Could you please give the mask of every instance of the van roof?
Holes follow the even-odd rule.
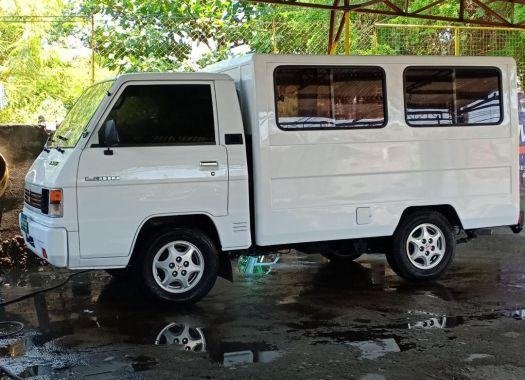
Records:
[[[288,54],[248,54],[214,63],[202,69],[208,72],[220,71],[250,62],[259,63],[276,63],[283,64],[304,65],[315,64],[338,65],[359,64],[363,65],[386,64],[427,65],[437,65],[490,66],[497,66],[508,65],[515,66],[515,60],[511,57],[471,56],[424,56],[402,55],[310,55]]]

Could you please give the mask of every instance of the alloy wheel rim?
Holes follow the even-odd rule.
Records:
[[[410,232],[406,244],[406,253],[411,263],[418,269],[427,270],[434,268],[442,261],[446,251],[446,244],[444,235],[440,228],[433,224],[425,223],[417,226]]]
[[[190,242],[180,240],[171,242],[160,248],[154,257],[152,267],[153,276],[157,284],[164,290],[171,293],[184,293],[194,288],[202,278],[204,270],[204,258],[200,250]]]

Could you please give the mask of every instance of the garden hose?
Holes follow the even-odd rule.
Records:
[[[72,274],[68,276],[65,280],[58,284],[47,288],[40,289],[36,291],[26,294],[11,300],[5,301],[0,302],[0,307],[3,307],[23,300],[34,296],[38,294],[44,293],[58,288],[63,286],[69,282],[73,277],[84,273],[90,272],[92,270],[84,270]]]

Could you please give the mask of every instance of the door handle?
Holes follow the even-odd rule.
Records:
[[[200,167],[218,167],[219,165],[217,161],[201,161],[200,163]]]

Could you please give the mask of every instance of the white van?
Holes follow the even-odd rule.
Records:
[[[511,58],[251,55],[210,66],[207,73],[147,73],[122,75],[112,81],[95,84],[80,97],[26,176],[25,205],[19,221],[28,248],[55,266],[74,269],[101,268],[118,275],[134,269],[148,290],[160,299],[176,302],[195,302],[207,294],[218,276],[231,277],[230,253],[256,253],[292,248],[320,253],[335,261],[350,261],[367,252],[385,252],[393,270],[408,281],[437,279],[452,262],[459,232],[494,226],[512,226],[516,232],[521,228],[519,200],[518,117],[515,62]]]

